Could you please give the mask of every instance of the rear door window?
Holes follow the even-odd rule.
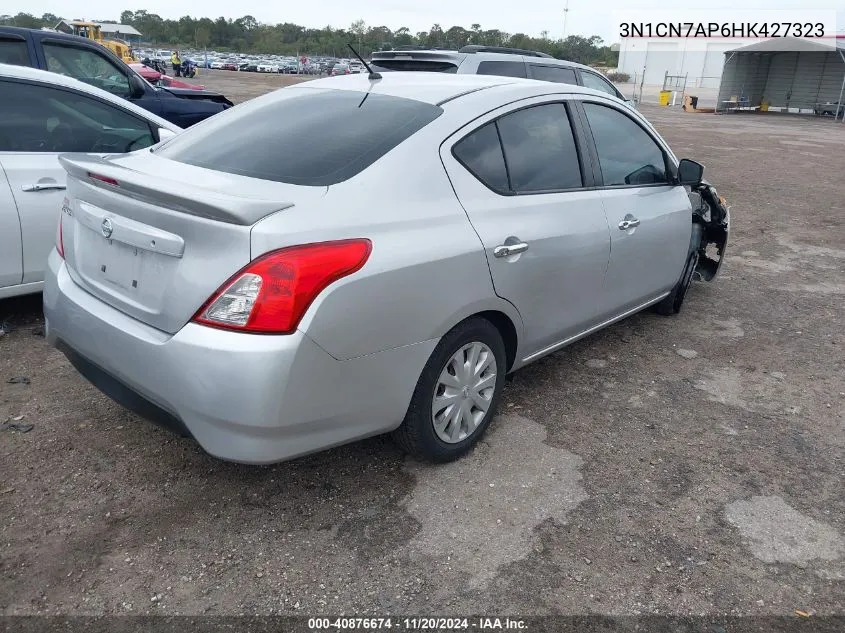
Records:
[[[577,84],[576,76],[573,69],[559,66],[549,66],[534,64],[530,64],[531,73],[531,77],[538,80],[557,83],[572,84]]]
[[[27,66],[31,66],[27,45],[25,41],[12,38],[5,38],[0,35],[0,63],[14,65]]]
[[[211,118],[201,126],[185,131],[158,150],[159,155],[169,159],[209,169],[261,179],[306,186],[329,186],[346,180],[356,175],[443,113],[440,107],[419,101],[386,95],[343,90],[299,88],[284,91],[284,96],[268,95]]]
[[[559,103],[526,108],[504,116],[498,120],[498,127],[502,142],[512,190],[517,193],[526,193],[561,190],[581,187],[583,182],[577,148],[566,106]]]
[[[520,61],[484,61],[479,64],[476,74],[483,75],[491,75],[523,78],[527,77],[526,72],[525,63]]]

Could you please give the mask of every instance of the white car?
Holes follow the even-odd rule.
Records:
[[[55,242],[58,219],[64,196],[66,173],[59,163],[58,154],[68,152],[111,154],[143,149],[180,131],[179,127],[121,98],[72,78],[32,68],[0,64],[0,159],[0,298],[38,292],[42,289],[47,257]]]

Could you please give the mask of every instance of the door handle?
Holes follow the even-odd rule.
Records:
[[[638,227],[640,224],[640,220],[636,218],[630,217],[623,220],[618,224],[618,228],[624,231],[629,229]]]
[[[496,246],[493,252],[495,258],[502,258],[525,252],[529,247],[528,243],[521,242],[515,244],[505,245]]]
[[[22,191],[27,192],[35,192],[47,190],[66,190],[66,184],[52,183],[34,183],[36,184],[24,185],[21,187]]]

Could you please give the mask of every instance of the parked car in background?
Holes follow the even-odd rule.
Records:
[[[154,85],[184,89],[199,90],[204,90],[206,86],[199,84],[191,84],[161,73],[141,63],[131,63],[127,65],[145,80]]]
[[[351,70],[349,66],[344,64],[337,63],[332,67],[331,72],[331,76],[346,75],[351,74]]]
[[[725,204],[702,178],[702,165],[677,158],[655,129],[636,111],[607,94],[577,86],[496,77],[391,72],[375,82],[363,75],[317,80],[266,94],[149,150],[122,156],[62,156],[68,175],[67,212],[62,214],[44,293],[46,335],[90,381],[121,403],[198,441],[211,454],[234,461],[265,464],[391,430],[402,448],[422,459],[446,462],[466,452],[483,434],[495,412],[507,374],[601,328],[653,305],[664,315],[679,311],[694,274],[712,280],[724,255],[730,219]]]
[[[541,52],[511,48],[470,45],[456,51],[442,50],[407,50],[377,51],[372,54],[371,61],[375,71],[419,71],[466,74],[494,75],[533,79],[550,82],[578,85],[604,92],[624,101],[628,101],[613,84],[596,70],[584,65],[558,59]]]
[[[142,63],[138,62],[139,63],[130,63],[127,65],[144,79],[154,85],[158,83],[162,76],[162,73],[157,70]]]
[[[204,91],[206,87],[202,84],[191,84],[167,75],[161,75],[159,85],[168,88],[187,89],[191,90]]]
[[[189,88],[157,87],[149,83],[107,49],[87,39],[52,31],[44,31],[14,27],[0,26],[0,62],[33,67],[72,77],[111,93],[170,121],[181,128],[187,127],[233,106],[232,102],[219,93]]]
[[[36,292],[42,288],[48,253],[55,243],[55,229],[65,192],[66,173],[58,161],[58,153],[69,152],[121,153],[144,148],[178,132],[177,126],[113,94],[68,77],[26,67],[0,64],[0,159],[0,298]]]

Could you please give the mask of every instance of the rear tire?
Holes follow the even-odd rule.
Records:
[[[698,251],[696,250],[689,255],[681,277],[668,296],[654,306],[657,313],[664,316],[670,316],[679,313],[687,292],[691,284],[698,261]]]
[[[420,376],[403,423],[391,436],[402,450],[421,460],[443,463],[456,459],[467,452],[482,436],[494,416],[502,394],[507,368],[504,342],[497,328],[486,319],[475,317],[462,322],[446,334],[437,345]]]

